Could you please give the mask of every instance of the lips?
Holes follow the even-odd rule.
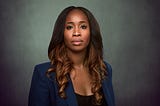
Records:
[[[80,44],[84,41],[79,39],[77,40],[72,40],[71,43],[76,46],[82,45]]]

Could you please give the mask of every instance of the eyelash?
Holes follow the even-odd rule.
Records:
[[[66,27],[67,30],[69,30],[73,28],[73,27],[69,25],[69,26]]]
[[[70,25],[66,26],[67,31],[68,30],[70,30],[74,27]],[[87,25],[81,25],[80,28],[85,29],[87,29]]]
[[[79,28],[86,29],[87,29],[87,26],[85,25],[81,25],[81,27]]]

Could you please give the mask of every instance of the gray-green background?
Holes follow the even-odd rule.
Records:
[[[159,91],[160,83],[160,67],[159,69],[160,61],[160,30],[159,2],[154,0],[1,0],[0,3],[0,106],[27,106],[28,95],[29,91],[31,78],[33,71],[35,65],[43,62],[48,61],[47,50],[52,33],[54,24],[57,17],[62,10],[68,6],[72,5],[77,6],[82,6],[88,8],[92,12],[99,22],[103,38],[105,60],[111,64],[113,69],[113,83],[117,106],[158,106],[160,98],[160,89]]]

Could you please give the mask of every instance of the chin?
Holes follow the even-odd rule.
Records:
[[[75,47],[77,48],[70,48],[69,51],[77,53],[85,52],[87,49],[88,48],[81,48]]]

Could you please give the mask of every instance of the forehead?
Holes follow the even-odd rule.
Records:
[[[66,18],[66,21],[72,21],[79,20],[88,21],[88,19],[86,15],[83,11],[78,9],[73,9],[75,10],[70,11]]]

